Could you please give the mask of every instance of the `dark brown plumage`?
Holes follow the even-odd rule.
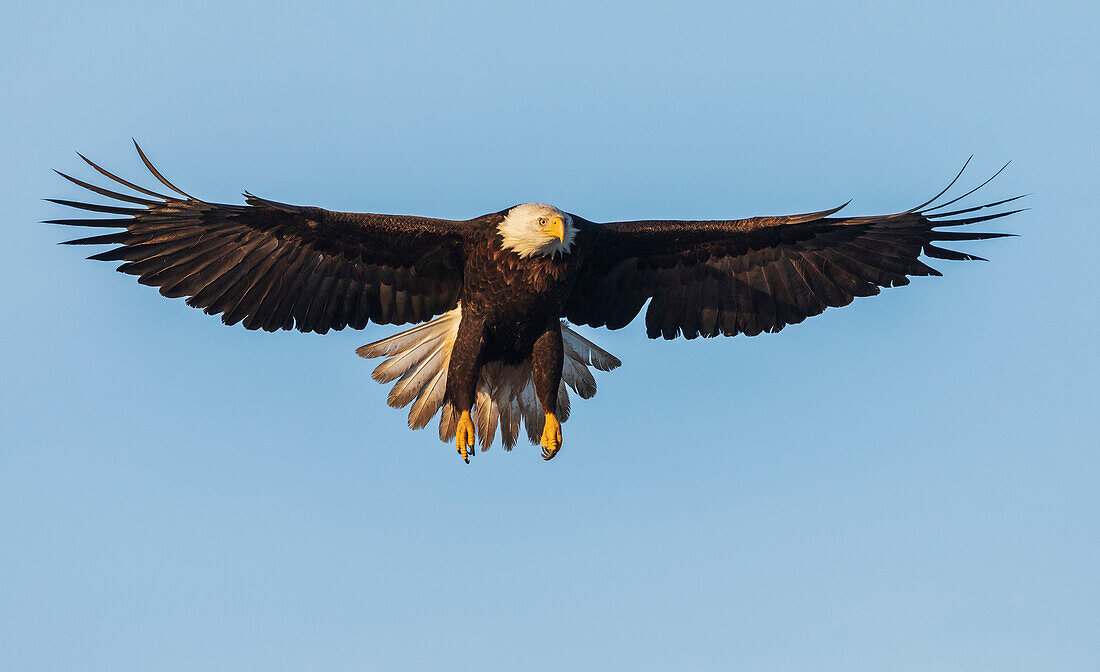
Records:
[[[123,216],[119,219],[60,219],[49,223],[96,227],[126,228],[124,232],[67,241],[69,245],[112,244],[119,246],[89,259],[125,262],[117,270],[137,276],[140,283],[159,287],[165,297],[190,297],[187,303],[210,314],[222,314],[225,324],[243,323],[247,329],[292,329],[321,333],[350,326],[359,329],[369,323],[398,324],[424,321],[456,306],[462,282],[464,226],[457,222],[417,217],[333,212],[318,208],[291,206],[246,194],[247,206],[214,204],[191,198],[163,178],[141,152],[142,160],[157,179],[181,197],[164,195],[133,185],[81,157],[102,174],[157,201],[109,191],[61,173],[66,179],[99,194],[142,207],[105,206],[50,198],[55,203],[85,210]]]
[[[246,205],[215,204],[192,198],[165,179],[138,148],[143,163],[172,196],[133,184],[84,159],[100,174],[141,195],[123,194],[62,174],[74,184],[127,205],[102,205],[50,198],[60,205],[117,216],[109,219],[57,219],[50,223],[123,230],[67,242],[114,246],[91,259],[125,262],[117,268],[170,297],[188,297],[187,303],[250,329],[314,331],[427,321],[450,310],[462,319],[444,318],[361,349],[361,355],[391,357],[375,373],[380,380],[398,380],[390,402],[414,403],[409,425],[419,427],[442,406],[441,438],[458,435],[460,453],[472,452],[474,429],[469,411],[475,410],[483,447],[492,442],[493,429],[499,422],[506,447],[513,445],[521,417],[534,441],[541,433],[545,457],[553,457],[561,441],[557,415],[568,417],[567,385],[586,398],[596,391],[588,366],[610,370],[618,361],[565,326],[560,319],[595,327],[624,328],[649,301],[644,323],[650,339],[769,333],[886,287],[904,285],[912,275],[941,275],[919,257],[962,260],[981,258],[940,247],[945,242],[982,240],[1010,234],[960,231],[953,228],[1019,212],[974,213],[1017,200],[1010,198],[980,206],[943,211],[967,195],[933,206],[954,183],[930,201],[900,214],[864,217],[835,217],[840,208],[808,214],[723,221],[644,221],[597,224],[546,206],[521,206],[464,221],[378,214],[341,213],[268,201],[246,193]],[[544,213],[537,223],[515,220],[519,234],[504,225],[526,208]],[[536,397],[545,419],[532,412]]]
[[[955,260],[983,260],[976,256],[941,248],[938,242],[983,240],[1012,234],[934,230],[992,220],[1018,211],[955,219],[948,218],[1016,200],[1008,199],[987,205],[942,213],[918,209],[894,215],[846,218],[829,217],[841,208],[807,215],[756,218],[719,222],[663,221],[616,222],[592,227],[591,257],[579,275],[564,316],[576,324],[617,329],[627,325],[651,298],[644,320],[649,338],[734,336],[740,332],[749,336],[776,331],[833,307],[845,306],[856,297],[878,294],[881,287],[907,285],[909,276],[942,275],[918,259],[922,253],[928,257]]]

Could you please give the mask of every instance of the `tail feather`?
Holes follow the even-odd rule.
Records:
[[[360,347],[355,352],[360,356],[366,358],[372,358],[395,355],[426,340],[425,331],[433,335],[457,331],[457,325],[461,318],[461,309],[457,308],[435,319],[389,337]]]
[[[566,385],[563,381],[559,383],[557,414],[557,419],[561,422],[565,422],[569,418],[571,410],[571,403]]]
[[[429,338],[403,350],[391,358],[384,361],[376,367],[372,374],[373,379],[383,384],[391,382],[404,376],[413,366],[422,361],[425,355],[430,352],[444,340],[445,335],[441,334]]]
[[[421,395],[424,389],[438,371],[443,369],[443,362],[448,359],[450,349],[444,344],[440,344],[429,354],[411,366],[391,390],[388,399],[389,405],[396,408],[402,408]]]
[[[448,442],[454,439],[456,435],[456,429],[458,414],[452,402],[447,402],[444,406],[441,414],[439,426],[439,437],[441,441]]]
[[[442,367],[435,374],[431,381],[423,389],[410,410],[408,423],[411,429],[420,429],[426,426],[431,419],[443,404],[445,394],[446,368]]]
[[[476,431],[480,439],[482,452],[488,450],[494,440],[499,414],[495,400],[486,390],[479,390],[474,411],[474,418]]]
[[[439,411],[439,436],[442,441],[451,441],[455,435],[457,415],[452,403],[445,401],[448,364],[461,318],[461,305],[432,321],[356,349],[357,354],[366,358],[386,358],[373,370],[372,377],[382,383],[395,383],[388,396],[390,406],[403,407],[412,404],[407,418],[412,429],[423,429]],[[495,439],[499,426],[501,443],[507,451],[516,445],[522,423],[530,441],[538,445],[546,421],[535,392],[531,361],[527,360],[519,365],[506,366],[496,361],[482,367],[473,417],[482,450],[487,450]],[[564,423],[571,413],[570,388],[584,400],[596,393],[596,382],[590,368],[608,372],[621,365],[620,360],[574,331],[562,322],[562,333],[565,358],[562,377],[558,392],[558,419]]]
[[[563,381],[579,395],[583,399],[591,398],[596,393],[597,385],[594,377],[587,367],[577,361],[577,360],[567,356],[563,368]]]
[[[601,348],[563,324],[563,339],[566,350],[575,353],[567,355],[579,364],[592,366],[602,371],[611,371],[621,366],[621,360]]]
[[[500,405],[500,419],[499,424],[501,432],[501,441],[505,450],[510,451],[515,447],[518,438],[519,430],[519,425],[518,414],[514,409],[515,401],[510,399],[503,401]]]
[[[529,440],[532,444],[539,444],[544,427],[545,419],[536,394],[533,378],[528,378],[519,396],[520,407]]]

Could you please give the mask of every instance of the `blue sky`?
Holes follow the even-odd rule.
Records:
[[[1097,284],[1098,10],[1088,3],[833,3],[507,4],[57,3],[11,5],[0,29],[0,197],[5,215],[0,287],[0,668],[16,670],[708,669],[779,670],[1095,670],[1100,664],[1100,444],[1095,418],[1099,326]],[[396,331],[391,326],[322,336],[233,329],[56,244],[72,234],[37,222],[63,213],[40,198],[77,195],[50,168],[87,176],[74,149],[131,178],[142,174],[130,137],[182,188],[209,200],[239,202],[239,191],[336,209],[468,217],[526,200],[547,201],[591,219],[716,218],[817,210],[851,199],[854,214],[904,210],[936,192],[972,153],[971,185],[1010,159],[1014,162],[984,193],[991,198],[1028,192],[1030,211],[998,223],[1022,237],[972,244],[990,264],[936,262],[946,277],[922,279],[769,336],[671,343],[646,340],[643,327],[583,332],[625,361],[566,424],[564,454],[545,464],[534,446],[482,454],[468,467],[430,431],[411,432],[353,349]]]

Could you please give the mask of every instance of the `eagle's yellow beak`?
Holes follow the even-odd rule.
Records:
[[[551,219],[544,231],[546,233],[556,238],[562,243],[564,240],[564,223],[562,218],[556,216]]]

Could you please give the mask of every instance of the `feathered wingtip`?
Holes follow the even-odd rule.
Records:
[[[180,202],[180,198],[148,189],[127,180],[107,170],[94,162],[78,151],[78,156],[99,174],[118,184],[143,196],[138,196],[108,189],[76,178],[60,171],[53,171],[68,181],[91,192],[118,202],[136,205],[142,207],[127,207],[51,198],[44,199],[50,202],[84,211],[121,216],[117,218],[88,219],[72,218],[46,220],[42,223],[87,227],[124,228],[135,217],[156,209]],[[201,202],[180,189],[166,179],[160,171],[156,169],[135,139],[134,146],[140,158],[152,176],[171,191],[192,202]],[[112,234],[80,238],[62,242],[66,245],[122,244],[129,240],[127,233]],[[94,255],[91,259],[102,259],[101,255]]]
[[[1017,201],[1030,194],[1023,194],[987,203],[946,212],[941,210],[972,195],[989,184],[1012,163],[1008,161],[984,181],[960,195],[941,203],[937,202],[948,193],[960,179],[972,160],[971,155],[947,186],[931,198],[908,210],[885,217],[856,217],[845,220],[849,224],[858,224],[874,221],[882,222],[886,227],[895,226],[906,229],[912,226],[914,217],[922,218],[928,230],[922,249],[923,254],[932,258],[961,261],[987,261],[983,257],[944,248],[932,243],[950,241],[972,241],[1017,236],[1013,233],[993,232],[939,231],[940,227],[955,227],[995,220],[1025,211],[1026,207],[969,217],[958,217],[986,209],[993,208]],[[939,275],[936,270],[929,268],[931,274]]]
[[[969,217],[958,217],[967,214],[1017,201],[1027,196],[1027,193],[979,205],[946,212],[938,212],[974,194],[990,183],[1010,165],[1011,161],[1007,162],[984,181],[960,195],[941,203],[936,202],[946,194],[962,175],[970,161],[971,157],[964,164],[954,179],[941,192],[931,199],[911,210],[906,214],[915,214],[929,220],[933,230],[921,249],[926,256],[933,258],[958,261],[987,261],[983,257],[946,248],[933,244],[937,242],[958,241],[972,241],[1008,237],[1013,237],[1018,234],[995,232],[943,231],[935,230],[941,227],[955,227],[995,220],[1028,210],[1020,208]]]
[[[138,154],[144,164],[151,174],[155,177],[165,186],[174,192],[189,200],[198,201],[195,198],[178,188],[170,182],[155,168],[139,145],[136,140],[132,138],[133,143]]]

